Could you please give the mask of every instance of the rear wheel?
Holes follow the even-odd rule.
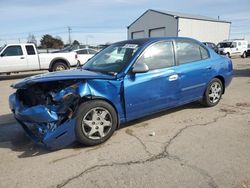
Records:
[[[215,78],[211,80],[207,87],[202,100],[202,104],[205,106],[210,107],[214,106],[218,104],[221,98],[223,91],[223,85],[220,79],[216,78]]]
[[[230,55],[230,53],[227,53],[225,54],[228,58],[232,57]]]
[[[248,57],[247,56],[246,52],[244,52],[241,57],[244,58]]]
[[[117,116],[116,112],[112,106],[108,103],[104,101],[100,100],[96,100],[92,101],[89,101],[84,103],[80,105],[78,112],[75,133],[76,133],[76,137],[79,142],[87,146],[91,146],[100,144],[104,142],[110,138],[114,132],[117,126],[118,121],[117,120]]]
[[[66,64],[66,63],[61,62],[57,62],[52,66],[52,70],[53,72],[56,71],[61,71],[69,69],[69,68]]]

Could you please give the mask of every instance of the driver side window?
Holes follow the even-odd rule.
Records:
[[[10,46],[6,48],[2,54],[2,56],[22,56],[23,54],[21,46]]]
[[[164,42],[159,42],[154,44],[150,46],[144,51],[142,56],[138,59],[137,63],[144,63],[148,66],[149,70],[152,70],[165,68],[169,67],[174,66],[174,55],[172,42],[168,41],[162,41]]]

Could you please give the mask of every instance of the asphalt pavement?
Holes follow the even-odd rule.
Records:
[[[93,147],[84,147],[77,143],[58,151],[51,152],[33,144],[13,118],[8,107],[8,97],[14,90],[8,87],[13,83],[29,75],[38,74],[34,72],[0,77],[0,187],[16,187],[20,188],[39,187],[148,187],[177,188],[182,187],[194,188],[198,187],[207,188],[250,188],[250,58],[242,59],[237,57],[233,60],[234,70],[234,78],[219,104],[212,108],[204,108],[197,102],[155,114],[149,117],[130,122],[115,132],[111,139],[101,145]]]

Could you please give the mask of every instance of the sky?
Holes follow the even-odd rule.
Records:
[[[109,43],[127,39],[127,26],[129,25],[148,9],[165,10],[206,16],[214,18],[220,17],[221,20],[232,21],[230,38],[246,38],[250,43],[250,15],[249,0],[160,0],[0,0],[0,45],[5,43],[26,42],[29,35],[34,35],[39,42],[42,35],[47,34],[61,37],[66,44],[68,41],[68,27],[71,27],[71,36],[72,40],[77,40],[83,44],[92,44],[92,45]]]

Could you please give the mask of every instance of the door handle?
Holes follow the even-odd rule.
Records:
[[[173,81],[177,80],[179,76],[177,75],[179,74],[176,74],[169,76],[169,81]]]
[[[20,57],[20,59],[24,59],[24,57]]]

